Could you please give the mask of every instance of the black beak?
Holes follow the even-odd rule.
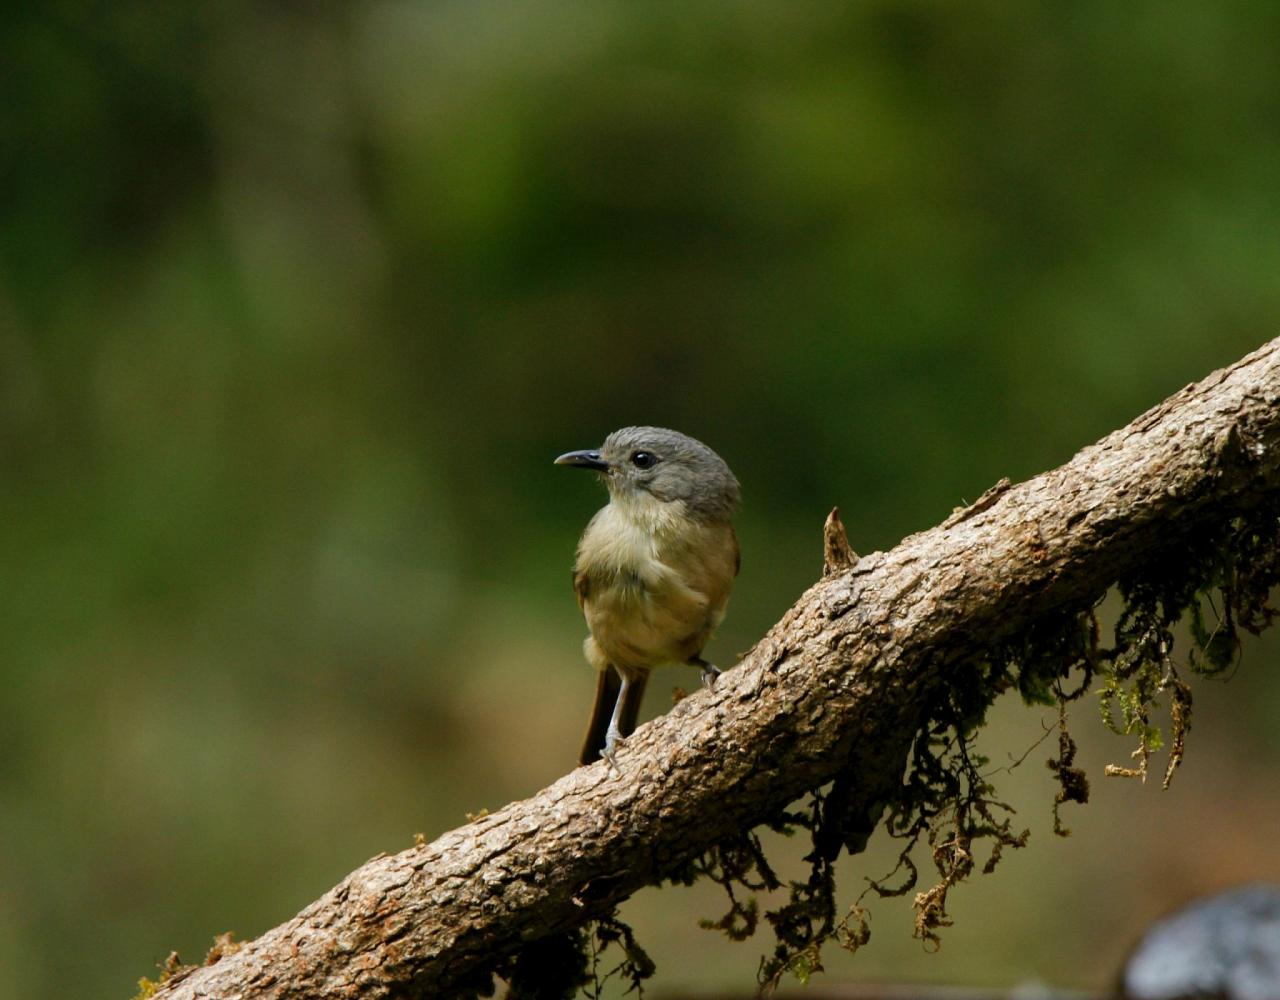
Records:
[[[555,459],[554,464],[581,467],[600,472],[607,472],[609,468],[608,464],[601,459],[601,453],[597,450],[583,450],[565,453]]]

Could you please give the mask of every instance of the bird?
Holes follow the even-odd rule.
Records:
[[[666,664],[687,664],[700,668],[704,686],[712,687],[720,669],[702,657],[703,649],[724,616],[730,591],[740,568],[740,548],[731,520],[740,500],[740,485],[725,461],[708,446],[682,433],[660,427],[632,426],[613,431],[598,449],[565,452],[554,463],[597,472],[609,491],[609,502],[592,517],[578,543],[572,585],[589,631],[584,643],[585,658],[598,672],[595,701],[579,760],[585,766],[603,757],[618,774],[617,749],[634,729],[650,670]]]

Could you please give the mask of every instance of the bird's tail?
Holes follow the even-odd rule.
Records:
[[[621,679],[615,668],[611,664],[599,671],[595,699],[579,759],[580,765],[587,765],[599,759],[605,746],[608,728],[621,688]],[[633,677],[627,689],[625,699],[620,709],[619,728],[621,735],[625,737],[634,731],[647,680],[647,673],[640,673]]]

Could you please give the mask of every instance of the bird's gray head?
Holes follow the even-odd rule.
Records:
[[[710,448],[698,441],[674,430],[652,427],[625,427],[610,434],[599,449],[570,452],[557,458],[555,463],[593,469],[603,475],[612,495],[619,499],[647,495],[665,503],[682,502],[690,516],[708,519],[728,519],[739,501],[739,484],[726,463]]]

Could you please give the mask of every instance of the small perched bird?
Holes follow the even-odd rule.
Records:
[[[730,521],[739,499],[739,484],[725,462],[706,445],[677,431],[652,427],[627,427],[611,433],[598,450],[571,451],[554,462],[599,472],[609,490],[610,502],[593,516],[579,542],[573,576],[574,590],[590,631],[584,645],[585,657],[599,671],[595,703],[579,762],[586,765],[603,756],[617,771],[616,748],[634,728],[650,669],[667,664],[687,664],[701,667],[703,683],[711,686],[720,670],[702,658],[702,650],[721,620],[740,561],[738,541]]]

